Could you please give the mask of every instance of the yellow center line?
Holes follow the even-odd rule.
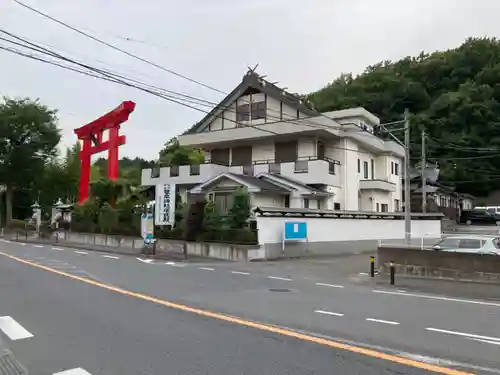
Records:
[[[293,338],[355,353],[400,364],[417,368],[441,374],[452,375],[473,375],[473,374],[457,370],[421,362],[365,348],[347,344],[306,334],[296,332],[292,330],[280,328],[261,323],[254,322],[239,318],[200,309],[143,294],[130,291],[103,283],[67,273],[62,271],[28,261],[2,252],[0,254],[14,260],[43,270],[105,289],[121,294],[162,305],[171,308],[189,312],[204,316],[232,323],[282,335]]]

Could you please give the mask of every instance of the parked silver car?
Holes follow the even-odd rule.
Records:
[[[433,246],[433,250],[440,251],[444,251],[468,253],[489,254],[500,255],[500,237],[483,235],[464,235],[458,236],[449,236],[445,237],[439,242]]]

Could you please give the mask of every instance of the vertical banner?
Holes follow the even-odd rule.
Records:
[[[156,185],[155,204],[155,225],[169,225],[173,226],[175,222],[176,184],[160,184]]]
[[[147,212],[149,213],[143,213],[141,217],[141,236],[145,239],[149,238],[153,238],[154,234],[154,222],[153,213]]]

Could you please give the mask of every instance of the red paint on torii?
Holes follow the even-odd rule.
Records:
[[[81,162],[80,189],[79,190],[79,203],[82,203],[88,199],[89,195],[89,187],[91,163],[91,155],[108,150],[108,179],[115,181],[118,179],[118,150],[120,146],[126,143],[126,137],[119,134],[120,125],[128,120],[129,116],[134,110],[136,104],[131,101],[124,101],[120,106],[90,123],[74,130],[79,140],[83,142],[82,149],[79,154],[79,158]],[[102,142],[104,130],[109,130],[109,140]]]

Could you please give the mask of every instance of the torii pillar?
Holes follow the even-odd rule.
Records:
[[[129,101],[125,101],[115,109],[90,123],[74,130],[74,132],[83,144],[79,156],[81,163],[80,185],[79,192],[79,203],[85,202],[89,196],[89,189],[91,162],[91,156],[102,151],[108,150],[108,179],[115,181],[118,179],[118,168],[119,154],[118,150],[120,146],[126,143],[126,137],[119,134],[120,125],[129,119],[129,115],[134,111],[136,103]],[[109,133],[109,139],[103,143],[103,134],[107,129]]]

